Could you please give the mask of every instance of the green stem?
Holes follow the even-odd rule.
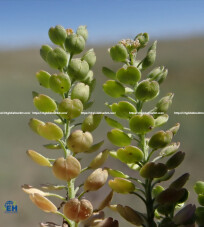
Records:
[[[50,194],[46,196],[52,196],[60,199],[64,201],[66,201],[66,198],[63,197],[57,194],[49,193]]]
[[[79,199],[88,191],[84,191],[78,196],[78,200]]]
[[[82,173],[87,170],[91,168],[90,167],[86,167],[82,169],[81,172]]]
[[[68,223],[70,227],[72,227],[74,223],[70,220],[63,214],[61,212],[57,211],[56,214],[61,215],[59,216],[63,217],[64,220]]]
[[[135,192],[131,192],[130,194],[133,194],[140,198],[146,205],[146,202],[144,198],[139,194]]]
[[[148,162],[153,153],[157,150],[156,149],[152,149],[152,150],[148,156],[147,158],[147,162]]]
[[[65,158],[68,156],[68,152],[64,144],[64,141],[60,140],[57,140],[62,148],[63,149]]]
[[[74,183],[74,179],[71,180],[67,182],[68,191],[68,195],[69,199],[75,198],[75,194]]]

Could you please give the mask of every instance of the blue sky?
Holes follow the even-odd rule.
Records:
[[[0,48],[15,47],[19,47],[33,45],[38,45],[44,43],[49,42],[47,32],[50,26],[54,26],[58,24],[76,29],[78,25],[85,24],[88,26],[89,34],[89,42],[104,42],[117,40],[122,38],[133,37],[138,33],[143,32],[148,32],[150,37],[159,38],[170,38],[204,34],[204,0],[113,0],[26,0],[0,0]]]

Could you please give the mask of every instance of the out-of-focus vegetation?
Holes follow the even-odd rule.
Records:
[[[181,142],[181,150],[186,151],[186,159],[174,177],[185,171],[191,172],[191,179],[188,184],[189,188],[197,180],[204,180],[203,171],[204,154],[203,152],[204,142],[203,137],[204,115],[176,115],[173,113],[179,111],[204,112],[204,38],[190,38],[186,39],[159,41],[158,43],[157,58],[156,62],[157,66],[166,66],[169,71],[168,77],[162,85],[160,95],[155,102],[163,95],[171,91],[175,94],[170,112],[170,119],[165,129],[169,128],[179,121],[181,123],[181,127],[176,139]],[[37,116],[23,115],[1,115],[0,116],[0,188],[0,224],[13,227],[35,226],[41,221],[46,221],[46,216],[30,203],[27,196],[22,192],[20,187],[24,182],[28,182],[34,186],[38,185],[42,182],[55,183],[55,179],[50,170],[44,171],[40,168],[35,168],[35,164],[28,159],[25,153],[27,149],[31,148],[41,152],[51,157],[55,157],[55,153],[60,151],[51,151],[43,149],[41,145],[47,142],[31,131],[28,126],[29,119]],[[39,48],[3,51],[0,52],[0,111],[36,111],[32,103],[32,96],[31,91],[35,91],[52,95],[49,91],[39,87],[35,79],[35,74],[38,69],[49,70],[48,66],[44,63],[39,54]],[[97,57],[97,62],[94,70],[97,81],[96,89],[92,98],[96,101],[92,109],[94,111],[108,111],[107,107],[105,107],[104,102],[112,100],[102,91],[102,84],[106,79],[101,70],[102,66],[107,66],[114,70],[117,66],[116,64],[110,65],[111,60],[106,50],[112,45],[94,46]],[[106,141],[104,147],[112,148],[112,145],[107,142],[106,133],[110,128],[104,121],[96,131],[94,138],[99,138],[94,142],[99,142],[103,137]],[[18,214],[4,214],[2,207],[7,200],[12,200],[17,202],[18,208]],[[89,193],[96,207],[100,200],[100,194],[104,190],[110,190],[106,187],[95,193]],[[132,197],[120,196],[120,203],[123,204],[133,203]],[[122,164],[110,158],[106,165],[117,166]],[[195,196],[192,189],[190,196],[191,202],[196,202]],[[46,120],[47,117],[40,115],[38,118]],[[135,200],[135,207],[142,204]],[[144,77],[148,72],[143,72]],[[126,168],[124,172],[130,172]],[[51,216],[48,220],[52,220]]]

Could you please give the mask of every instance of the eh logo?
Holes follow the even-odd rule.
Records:
[[[5,210],[5,213],[17,213],[18,208],[15,201],[14,202],[12,201],[7,201],[4,205],[3,209]]]

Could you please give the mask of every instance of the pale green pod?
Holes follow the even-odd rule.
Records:
[[[171,142],[173,135],[174,134],[170,131],[167,131],[165,132],[162,130],[157,132],[150,138],[148,145],[152,148],[157,149],[162,148],[169,144]]]
[[[49,80],[51,75],[47,72],[42,70],[36,73],[36,77],[40,85],[46,88],[49,88]]]
[[[80,82],[81,83],[77,83],[73,88],[71,94],[71,99],[78,99],[83,103],[87,102],[89,98],[90,94],[90,90],[89,86],[85,84]]]
[[[76,34],[72,34],[68,35],[65,41],[65,47],[68,52],[72,54],[78,54],[82,52],[84,50],[85,46],[85,42],[84,38],[80,35]]]
[[[115,112],[116,116],[121,117],[119,118],[130,119],[137,111],[134,105],[129,102],[125,101],[121,101],[118,103],[113,103],[111,106],[112,113],[113,112]]]
[[[107,80],[109,81],[105,81],[107,82],[103,84],[103,89],[105,92],[107,94],[112,97],[117,98],[123,96],[125,93],[125,87],[120,83],[114,80]]]
[[[52,27],[50,28],[48,34],[50,39],[54,44],[59,45],[63,45],[67,36],[67,33],[65,29],[60,25],[56,25],[58,26]]]
[[[87,62],[83,60],[79,59],[72,59],[69,64],[68,68],[68,72],[69,76],[70,76],[74,79],[79,80],[84,80],[87,75],[89,71],[89,66]]]
[[[91,132],[95,130],[99,125],[103,117],[103,115],[101,114],[91,114],[87,116],[84,120],[82,124],[81,128],[83,131],[87,131]]]
[[[109,182],[108,183],[110,188],[114,191],[118,193],[127,194],[134,191],[135,189],[135,185],[130,181],[126,179],[117,177],[115,178],[113,179],[115,180],[109,180]]]
[[[40,50],[40,54],[43,59],[43,60],[47,62],[47,56],[49,52],[53,50],[49,45],[42,45]]]
[[[54,74],[50,77],[49,81],[49,85],[52,90],[57,93],[62,94],[69,91],[70,87],[71,87],[71,83],[70,79],[68,75],[64,73],[59,73],[61,74]]]
[[[26,152],[29,157],[36,163],[42,166],[44,166],[51,167],[52,165],[48,159],[48,158],[45,157],[37,152],[33,150],[27,150],[27,152]]]
[[[88,50],[84,55],[83,54],[82,60],[85,60],[89,65],[90,70],[95,64],[96,62],[96,57],[95,53],[93,49]]]
[[[107,150],[103,150],[105,151],[99,153],[91,162],[89,165],[90,168],[95,169],[99,168],[100,167],[104,164],[107,159],[109,155],[109,150],[105,149]]]
[[[30,118],[29,124],[30,128],[36,133],[39,134],[38,131],[38,126],[40,125],[44,125],[44,122],[34,118],[32,118],[31,120]]]
[[[121,130],[117,129],[112,129],[111,131],[107,133],[107,136],[110,142],[115,145],[121,147],[125,146],[130,145],[131,141],[131,138],[125,133]]]
[[[117,156],[122,162],[127,163],[135,163],[141,161],[143,158],[143,152],[138,148],[134,146],[128,145],[130,146],[127,146],[123,148],[119,148],[117,151]]]
[[[118,44],[116,45],[112,47],[111,47],[110,51],[110,55],[113,60],[119,62],[123,62],[128,58],[128,54],[127,50],[124,45],[120,44]]]
[[[83,40],[87,40],[88,36],[88,32],[87,27],[88,26],[82,25],[78,27],[76,33],[76,34],[80,35],[85,39]]]
[[[55,112],[55,111],[57,108],[57,106],[54,100],[48,96],[43,94],[41,94],[39,95],[34,97],[33,101],[35,106],[39,111],[44,112]]]

